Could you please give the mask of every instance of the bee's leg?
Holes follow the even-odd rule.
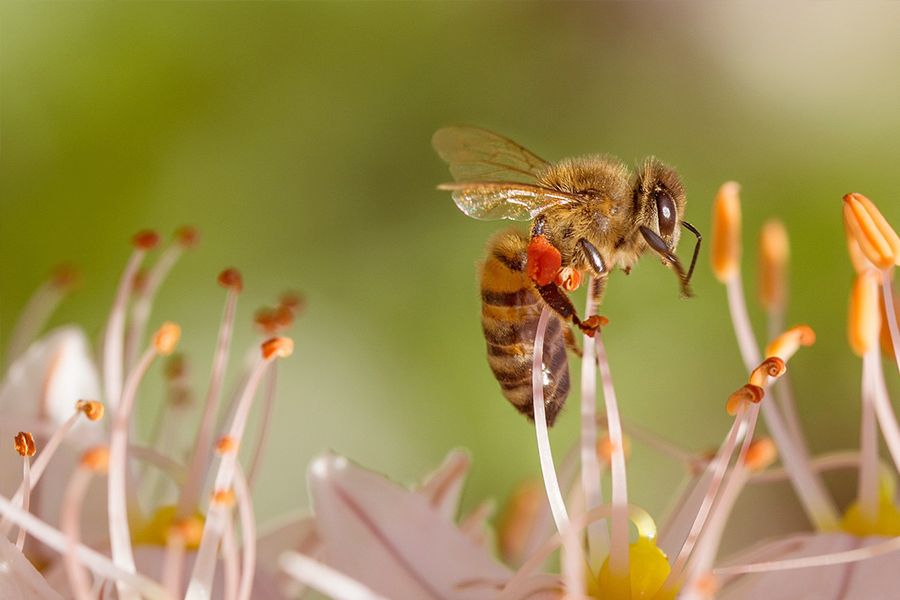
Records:
[[[582,358],[583,354],[581,349],[579,347],[575,337],[570,328],[567,325],[564,329],[564,341],[567,349],[577,356],[578,358]]]
[[[696,237],[696,243],[694,248],[690,265],[686,276],[687,284],[691,280],[698,257],[702,240],[702,236],[698,230],[690,223],[686,221],[682,221],[681,224],[684,227]]]
[[[585,238],[580,238],[577,243],[595,278],[599,278],[608,274],[608,270],[599,250]]]
[[[693,295],[689,285],[689,280],[678,258],[661,237],[650,229],[644,226],[640,226],[640,232],[652,250],[658,253],[663,259],[669,263],[676,272],[680,280],[681,292],[683,296],[690,297]]]
[[[546,285],[538,285],[537,288],[541,296],[551,309],[556,312],[566,320],[571,322],[577,326],[586,334],[592,337],[600,327],[606,323],[606,319],[598,315],[594,315],[583,321],[578,316],[575,308],[568,296],[554,283],[550,283]]]

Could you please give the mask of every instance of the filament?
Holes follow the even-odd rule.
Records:
[[[387,600],[356,580],[312,558],[296,552],[286,552],[279,559],[279,565],[282,570],[294,579],[336,600]]]
[[[897,315],[893,299],[893,294],[891,278],[891,273],[892,269],[885,269],[882,273],[882,290],[886,316],[892,343],[894,358],[900,373],[900,327],[898,327]]]

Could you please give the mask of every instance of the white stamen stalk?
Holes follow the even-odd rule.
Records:
[[[611,473],[611,496],[612,504],[609,566],[611,578],[615,584],[623,586],[624,593],[630,588],[629,567],[628,512],[628,500],[625,461],[624,439],[615,391],[612,380],[610,367],[605,347],[598,332],[595,342],[607,418],[607,427],[611,449],[610,465]]]
[[[224,600],[236,600],[241,576],[239,564],[237,543],[235,537],[234,523],[230,513],[229,517],[226,521],[222,539],[222,557],[224,577]]]
[[[538,322],[535,338],[532,372],[533,400],[533,410],[537,445],[546,492],[556,527],[558,532],[564,531],[568,525],[569,521],[566,509],[557,478],[548,434],[544,401],[543,372],[543,354],[545,333],[551,314],[551,310],[548,306],[544,306]]]
[[[900,327],[898,324],[896,312],[894,308],[893,293],[891,278],[891,273],[892,269],[885,269],[882,273],[882,291],[888,326],[894,352],[894,356],[897,366],[898,372],[900,372]]]
[[[121,569],[109,559],[96,551],[81,544],[71,548],[64,534],[33,515],[24,511],[5,497],[0,494],[0,512],[16,525],[26,528],[30,535],[62,554],[73,552],[78,560],[97,575],[115,581],[121,581],[144,596],[145,600],[170,600],[165,590],[154,581],[138,574]]]
[[[297,581],[314,589],[336,600],[387,600],[359,582],[326,565],[307,556],[294,552],[287,552],[279,557],[279,565],[282,570]]]
[[[210,594],[216,566],[216,555],[230,512],[230,506],[222,502],[218,502],[214,499],[210,502],[205,522],[203,534],[185,600],[206,600]],[[271,361],[267,360],[259,360],[253,370],[241,396],[228,435],[235,445],[233,449],[224,453],[220,461],[213,489],[217,492],[224,492],[231,490],[237,461],[237,448],[243,435],[252,401],[259,383]]]
[[[152,344],[143,354],[135,368],[128,376],[120,402],[117,406],[110,436],[108,486],[108,514],[111,555],[116,565],[126,571],[135,572],[136,568],[132,551],[127,502],[126,485],[128,472],[127,455],[130,418],[137,389],[141,380],[158,353]],[[123,582],[117,581],[116,586],[121,600],[137,600],[138,596]]]
[[[222,384],[227,366],[230,346],[234,324],[239,289],[229,286],[223,317],[221,322],[207,394],[204,403],[204,409],[191,459],[185,486],[182,490],[177,509],[178,516],[184,517],[190,514],[196,507],[206,477],[212,444],[213,429],[220,401]]]
[[[277,364],[273,364],[267,377],[266,388],[263,398],[263,403],[255,446],[253,451],[247,478],[248,486],[252,489],[258,476],[267,444],[273,416],[277,387]]]
[[[77,600],[91,600],[91,588],[85,570],[79,562],[75,549],[80,545],[80,518],[84,497],[94,472],[80,466],[71,477],[64,493],[60,522],[60,528],[66,539],[67,551],[63,553],[64,566],[70,587]]]
[[[118,286],[110,314],[105,329],[103,345],[103,367],[102,371],[106,403],[111,408],[118,408],[123,382],[123,339],[126,309],[129,295],[133,284],[134,278],[146,253],[143,249],[137,248],[132,252]]]
[[[52,281],[47,281],[40,286],[29,299],[11,333],[5,360],[5,369],[26,350],[29,344],[36,336],[53,313],[65,295],[65,288]]]
[[[894,552],[900,550],[900,537],[891,537],[882,542],[861,548],[837,552],[797,558],[721,567],[713,570],[714,575],[723,577],[746,574],[829,566],[861,561]]]
[[[241,527],[242,549],[242,555],[241,578],[237,596],[237,600],[250,600],[253,586],[256,566],[256,541],[257,531],[249,485],[239,464],[235,472],[234,486]]]
[[[879,492],[878,469],[879,464],[878,449],[878,435],[875,411],[873,371],[872,362],[880,360],[877,343],[863,356],[862,399],[860,441],[860,447],[861,459],[857,492],[861,516],[870,523],[874,523],[878,519],[879,507]]]
[[[861,454],[856,451],[841,451],[839,452],[829,453],[818,456],[811,461],[811,468],[818,473],[844,469],[858,469],[861,461]],[[785,469],[776,467],[751,475],[749,484],[766,484],[784,481],[789,478]],[[883,475],[891,476],[891,470],[881,461],[880,468]]]
[[[597,454],[596,413],[596,355],[593,341],[586,333],[583,337],[581,369],[581,433],[580,437],[581,477],[582,487],[584,491],[586,510],[603,503],[599,462]],[[609,546],[607,529],[601,521],[588,527],[588,554],[592,564],[599,562]],[[595,314],[598,308],[595,296],[592,292],[596,282],[593,276],[588,280],[586,305],[584,314],[586,318]]]
[[[142,287],[135,296],[131,311],[131,318],[126,337],[127,345],[125,349],[124,362],[127,369],[133,368],[146,330],[146,326],[152,311],[153,303],[163,282],[184,251],[184,247],[175,240],[160,256],[148,273]]]
[[[29,511],[31,480],[30,457],[26,455],[23,458],[23,480],[21,486],[25,491],[21,501],[22,508],[25,512]],[[17,549],[21,551],[23,550],[27,532],[24,528],[20,528],[17,536],[16,545]]]
[[[900,472],[900,428],[887,392],[880,356],[880,350],[877,344],[873,350],[875,357],[868,364],[871,374],[871,380],[874,386],[874,406],[880,428],[897,471]],[[864,370],[867,363],[864,362]]]
[[[167,536],[166,551],[164,556],[162,574],[161,580],[164,587],[168,592],[172,598],[177,598],[182,596],[181,584],[185,553],[185,541],[182,535],[173,532]]]

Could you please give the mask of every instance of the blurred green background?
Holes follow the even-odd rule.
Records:
[[[198,392],[205,386],[223,295],[214,278],[225,265],[242,269],[246,283],[232,365],[253,341],[252,312],[285,289],[304,290],[309,307],[293,331],[298,349],[280,371],[280,396],[267,460],[255,498],[261,520],[307,505],[303,472],[310,458],[328,447],[407,483],[428,471],[451,447],[467,447],[475,457],[465,505],[490,495],[502,502],[517,481],[539,473],[531,426],[506,405],[485,363],[474,269],[488,235],[503,224],[470,221],[434,186],[450,176],[429,145],[432,132],[446,124],[476,124],[505,134],[550,160],[590,152],[611,152],[632,163],[651,153],[678,167],[689,192],[688,218],[708,234],[711,199],[723,180],[743,183],[746,282],[758,333],[765,329],[755,298],[755,238],[761,222],[776,215],[785,221],[792,237],[791,322],[809,322],[820,335],[816,347],[798,356],[791,369],[815,450],[855,445],[860,364],[845,344],[846,299],[851,275],[840,221],[840,196],[851,190],[869,194],[894,224],[900,223],[896,172],[900,151],[900,4],[797,4],[333,3],[4,3],[2,9],[0,127],[0,328],[7,333],[30,293],[61,259],[80,264],[86,282],[52,320],[56,324],[77,320],[96,339],[105,319],[133,231],[150,226],[167,233],[185,222],[201,229],[203,243],[179,264],[160,295],[151,323],[169,319],[181,322]],[[705,250],[692,301],[679,300],[675,278],[654,260],[643,261],[629,277],[613,274],[602,312],[612,320],[605,336],[624,416],[698,450],[717,444],[729,424],[722,402],[744,379],[720,284],[711,277]],[[633,500],[659,515],[681,475],[677,465],[636,445],[629,470]],[[752,491],[741,505],[749,516],[760,498],[778,498],[783,519],[750,524],[754,533],[805,527],[786,486]],[[576,440],[578,404],[575,393],[552,435],[559,456]],[[160,385],[158,367],[151,375],[140,407],[146,432]],[[852,493],[852,478],[833,481],[843,501]]]

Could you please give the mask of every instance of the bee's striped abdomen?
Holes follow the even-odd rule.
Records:
[[[544,305],[532,282],[525,272],[528,238],[516,229],[499,233],[489,240],[486,259],[481,267],[480,280],[482,303],[482,324],[487,346],[488,361],[505,397],[522,413],[533,419],[532,371],[535,334],[539,317]],[[544,398],[548,425],[552,425],[567,396],[569,389],[569,378],[564,331],[566,325],[554,311],[549,322],[544,342]]]

